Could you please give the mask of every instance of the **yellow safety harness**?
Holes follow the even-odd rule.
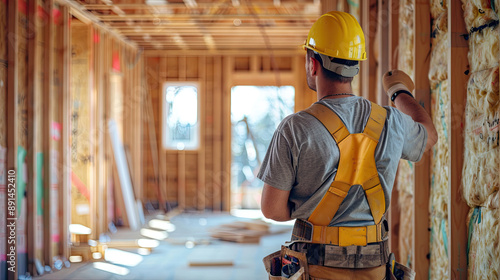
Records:
[[[340,158],[337,173],[327,192],[308,219],[313,226],[312,231],[311,242],[315,243],[330,244],[341,246],[349,246],[353,245],[364,246],[370,243],[383,241],[382,220],[385,213],[385,195],[380,183],[375,161],[375,149],[378,143],[385,121],[387,112],[384,108],[376,104],[372,103],[370,115],[363,133],[350,134],[340,118],[330,109],[320,103],[316,103],[304,111],[315,117],[325,126],[336,142],[340,151]],[[356,227],[332,227],[328,226],[351,187],[358,184],[364,189],[375,225]]]

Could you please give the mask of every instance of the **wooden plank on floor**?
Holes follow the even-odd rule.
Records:
[[[453,97],[450,101],[449,115],[451,119],[449,143],[450,147],[450,166],[448,178],[450,178],[450,198],[448,211],[450,236],[448,243],[450,262],[449,274],[452,279],[467,279],[467,257],[466,253],[467,243],[467,229],[466,220],[469,209],[463,198],[461,189],[464,143],[463,133],[464,115],[466,101],[468,76],[464,74],[468,67],[468,44],[463,35],[467,34],[463,17],[462,4],[461,0],[450,0],[448,3],[448,29],[451,45],[448,52],[448,68],[449,90]]]
[[[415,166],[415,181],[414,196],[415,200],[414,207],[414,254],[415,254],[413,267],[418,275],[428,275],[429,267],[429,260],[428,256],[430,248],[429,215],[430,175],[430,150],[424,154],[422,158]],[[430,52],[430,33],[431,29],[430,24],[430,4],[426,1],[416,1],[415,5],[414,28],[415,26],[414,49],[415,97],[419,104],[423,106],[430,115],[430,86],[428,77],[429,63],[428,55]]]

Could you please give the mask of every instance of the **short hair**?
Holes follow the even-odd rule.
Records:
[[[343,83],[351,83],[353,79],[353,77],[346,77],[342,76],[323,67],[323,62],[321,56],[317,53],[310,49],[307,49],[307,53],[309,57],[313,57],[317,60],[318,60],[320,64],[324,71],[326,77],[331,80]],[[358,65],[359,62],[354,60],[348,60],[337,58],[333,58],[332,61],[333,62],[346,65],[349,66],[353,66]]]

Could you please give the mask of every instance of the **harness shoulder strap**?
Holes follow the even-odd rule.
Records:
[[[367,135],[373,139],[378,142],[385,123],[387,113],[386,109],[372,102],[371,105],[371,112],[363,133]]]
[[[350,134],[342,121],[337,114],[324,105],[319,103],[315,103],[308,108],[304,110],[307,114],[308,113],[313,116],[321,122],[333,137],[338,144],[343,140]]]

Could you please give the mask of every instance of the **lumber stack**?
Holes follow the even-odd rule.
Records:
[[[211,234],[211,237],[221,240],[226,241],[241,243],[259,243],[261,237],[270,233],[269,229],[269,225],[265,222],[260,220],[255,220],[253,221],[239,221],[231,223],[224,224],[213,230]]]
[[[498,27],[500,6],[498,1],[462,0],[464,11],[464,19],[468,31],[470,74],[467,91],[464,142],[464,156],[465,160],[462,172],[463,178],[463,195],[470,208],[467,220],[468,236],[467,252],[468,256],[468,279],[497,279],[500,271],[499,235],[500,227],[499,223],[500,213],[499,205],[500,167],[499,128],[500,107],[499,96],[499,46],[500,28]]]

